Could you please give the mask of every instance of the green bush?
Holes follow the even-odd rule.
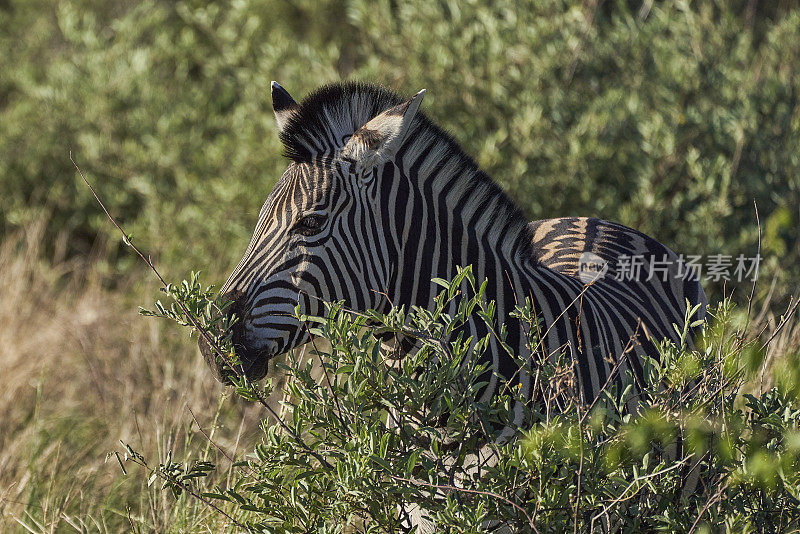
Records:
[[[800,92],[800,9],[793,3],[744,2],[620,1],[586,3],[575,0],[472,2],[381,1],[283,2],[272,0],[101,2],[96,0],[32,1],[11,0],[0,4],[0,165],[0,228],[19,227],[45,209],[52,212],[50,239],[55,250],[80,254],[108,238],[107,229],[76,179],[67,156],[70,149],[128,228],[176,274],[202,263],[214,275],[226,273],[245,246],[260,206],[283,167],[268,95],[269,79],[277,79],[297,97],[324,83],[350,77],[379,82],[406,93],[428,88],[425,110],[460,140],[479,163],[514,195],[531,219],[570,215],[597,215],[643,230],[683,253],[755,255],[758,240],[752,201],[757,201],[762,225],[765,276],[778,275],[778,302],[800,281],[800,116],[797,105]],[[125,267],[127,256],[110,256],[110,266]]]
[[[488,404],[475,401],[489,374],[481,359],[487,340],[465,339],[458,328],[471,318],[492,325],[493,335],[503,336],[482,287],[467,268],[444,287],[432,310],[395,308],[385,315],[353,313],[334,303],[325,318],[298,316],[326,346],[314,344],[310,360],[291,353],[277,368],[288,376],[285,416],[263,419],[263,439],[239,466],[229,483],[210,487],[204,481],[215,466],[186,457],[151,466],[127,444],[124,457],[145,467],[167,488],[178,494],[187,491],[228,517],[230,524],[256,532],[395,532],[402,529],[411,510],[418,509],[444,532],[476,532],[504,522],[518,531],[554,532],[599,531],[617,524],[620,532],[793,531],[800,526],[800,396],[785,383],[763,392],[744,393],[744,387],[764,378],[762,341],[744,342],[740,332],[731,326],[731,303],[721,303],[695,350],[663,343],[660,358],[644,363],[649,387],[634,396],[631,376],[618,376],[589,407],[581,401],[571,363],[563,356],[544,361],[517,361],[535,374],[535,402],[528,404],[523,427],[516,429],[514,437],[497,439],[513,418],[516,390],[505,386]],[[179,304],[147,313],[195,325],[219,347],[220,356],[236,370],[236,356],[215,317],[213,295],[193,278],[167,290]],[[375,332],[400,334],[417,339],[422,349],[397,361],[377,339]],[[271,388],[233,378],[238,394],[261,403]],[[515,319],[529,326],[536,320],[528,305],[516,308]],[[797,377],[800,361],[794,354],[786,361]],[[459,304],[453,317],[444,312],[454,299]]]

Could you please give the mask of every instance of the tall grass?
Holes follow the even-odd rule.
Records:
[[[0,248],[0,422],[0,531],[42,532],[67,531],[203,531],[211,528],[207,512],[195,502],[173,499],[149,486],[143,472],[131,469],[124,477],[116,458],[107,459],[108,452],[119,450],[119,439],[135,445],[154,459],[165,460],[168,454],[203,457],[222,465],[227,461],[199,435],[190,408],[213,439],[235,454],[252,447],[252,436],[258,425],[258,411],[237,399],[223,401],[221,388],[208,373],[194,343],[160,322],[144,320],[136,313],[136,304],[149,301],[155,289],[141,271],[129,275],[111,292],[93,274],[92,259],[63,261],[57,257],[43,258],[40,250],[46,221],[42,220],[6,238]]]

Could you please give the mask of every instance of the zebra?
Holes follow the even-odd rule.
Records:
[[[529,297],[542,322],[541,348],[547,355],[566,350],[574,357],[581,394],[588,402],[596,397],[612,371],[609,356],[632,351],[619,368],[644,381],[643,357],[658,355],[654,340],[679,341],[674,324],[683,329],[687,307],[701,306],[697,319],[704,316],[707,300],[699,281],[682,270],[680,256],[654,239],[622,225],[595,218],[571,217],[528,222],[519,207],[462,149],[457,141],[419,110],[425,90],[406,100],[387,88],[355,81],[325,85],[298,103],[279,84],[271,82],[273,108],[288,167],[264,202],[249,246],[221,290],[239,320],[233,327],[232,340],[246,376],[254,381],[265,377],[271,359],[309,341],[309,334],[294,315],[297,304],[305,315],[324,315],[324,302],[344,301],[353,310],[386,312],[395,305],[431,307],[438,288],[432,278],[452,279],[459,267],[471,265],[476,279],[487,281],[486,295],[496,302],[496,322],[508,325],[506,344],[526,358],[526,336],[518,321],[507,321],[516,305]],[[492,378],[481,394],[483,402],[496,393],[501,377],[509,378],[525,399],[532,394],[531,373],[518,373],[518,365],[492,338],[484,356],[491,362]],[[665,276],[621,277],[623,257],[662,263]],[[225,381],[225,370],[203,338],[199,347],[216,378]],[[476,320],[467,324],[473,340],[485,337],[486,325]],[[586,263],[593,265],[593,278],[587,280]],[[524,411],[517,405],[515,424]]]

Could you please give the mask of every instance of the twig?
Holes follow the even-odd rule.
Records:
[[[723,493],[728,486],[730,482],[727,482],[723,485],[722,485],[715,495],[709,498],[693,523],[690,529],[688,534],[693,534],[699,524],[700,520],[705,513],[715,501],[720,499]]]
[[[585,284],[577,296],[553,319],[543,335],[540,335],[537,345],[531,348],[531,356],[539,350],[544,348],[545,341],[551,329],[556,326],[561,319],[569,310],[573,305],[582,300],[584,293],[596,282],[597,277],[589,283]],[[521,368],[516,370],[514,374],[506,380],[506,384],[500,394],[504,394],[507,388],[510,387],[511,382],[522,369]],[[500,345],[509,355],[513,356],[507,345],[501,341]],[[486,324],[490,328],[490,332],[500,341],[500,337],[491,327],[492,325]],[[555,349],[549,356],[565,347],[563,346]],[[538,330],[538,322],[537,327]]]
[[[623,491],[620,496],[614,499],[600,512],[592,517],[592,523],[603,515],[607,513],[613,505],[633,497],[637,493],[635,492],[629,497],[624,497],[627,492],[637,483],[666,473],[682,466],[690,457],[687,457],[671,466],[647,475],[640,477],[636,477]]]
[[[286,415],[287,405],[291,399],[291,387],[294,383],[296,379],[296,372],[290,373],[284,388],[284,394],[281,403],[280,417],[282,418]],[[299,352],[299,354],[293,365],[295,369],[299,369],[302,362],[305,356],[306,345],[304,344]],[[294,354],[294,349],[287,354],[287,360],[290,355]]]
[[[193,489],[180,481],[176,478],[171,477],[159,469],[155,469],[148,466],[143,460],[138,458],[135,456],[131,456],[130,460],[138,465],[145,468],[149,473],[154,474],[163,480],[165,480],[179,487],[184,491],[196,498],[222,515],[238,527],[245,529],[249,529],[247,526],[239,522],[212,502],[208,500],[200,494],[196,493]]]
[[[212,439],[208,433],[204,430],[193,411],[187,404],[186,407],[192,416],[195,423],[200,431],[209,443],[221,453],[233,464],[236,462],[235,458],[230,455]],[[248,469],[253,476],[257,476],[257,473],[246,463]]]
[[[779,324],[765,343],[761,347],[762,350],[766,349],[768,346],[782,329],[791,317],[795,312],[797,308],[800,303],[800,297],[798,297],[791,306],[783,317]]]
[[[323,360],[322,362],[322,354],[317,347],[314,338],[306,321],[303,326],[304,326],[311,342],[315,353],[320,359],[320,363],[330,392],[335,402],[337,412],[336,416],[343,428],[347,429],[348,427],[343,419],[345,415],[340,404],[336,390],[334,389],[327,369]]]
[[[756,287],[758,277],[756,271],[753,281],[750,294],[748,299],[747,320],[743,331],[746,332],[750,323],[752,303]],[[760,262],[761,242],[761,228],[759,214],[755,198],[753,202],[758,231],[757,254],[756,259]]]
[[[582,484],[582,478],[584,462],[584,450],[583,429],[582,424],[583,420],[583,416],[579,418],[578,429],[578,437],[580,444],[580,452],[579,465],[577,473],[575,504],[573,516],[573,534],[578,534],[578,517],[579,513]],[[581,403],[576,403],[576,409],[580,414]]]
[[[491,492],[458,487],[453,485],[445,484],[444,485],[428,483],[423,481],[410,479],[388,473],[389,477],[395,480],[412,484],[416,486],[423,486],[440,490],[461,492],[465,493],[482,495],[501,500],[514,508],[525,516],[531,529],[538,534],[538,531],[533,520],[526,510],[509,499],[498,494]],[[379,466],[381,465],[375,462]]]
[[[637,336],[639,328],[642,324],[641,317],[637,321],[637,325],[626,346],[623,350],[613,368],[612,368],[606,381],[602,387],[598,392],[590,405],[580,419],[579,424],[583,423],[586,416],[591,413],[596,404],[603,393],[610,384],[612,380],[618,371],[623,361],[625,361],[624,356],[633,349],[633,343]]]

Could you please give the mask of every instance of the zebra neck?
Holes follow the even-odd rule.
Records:
[[[478,280],[486,280],[500,291],[505,279],[529,280],[531,265],[531,247],[532,235],[520,210],[495,182],[487,175],[451,140],[435,136],[418,135],[398,153],[394,186],[386,192],[387,210],[395,213],[394,225],[399,255],[395,292],[396,303],[426,305],[438,289],[429,282],[433,277],[452,278],[460,267],[471,265]],[[520,290],[527,294],[531,289],[528,281]]]

